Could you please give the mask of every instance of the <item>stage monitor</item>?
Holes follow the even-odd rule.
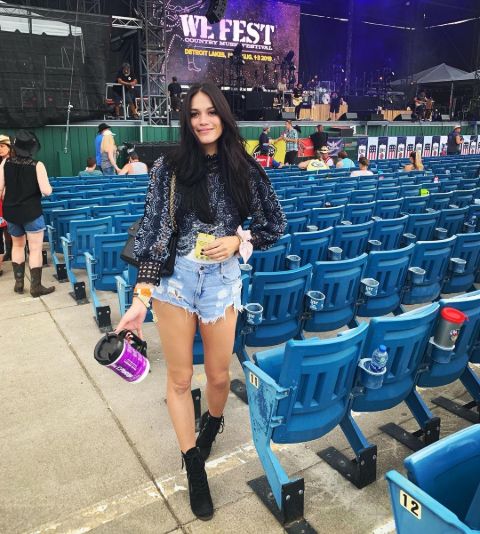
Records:
[[[166,4],[167,73],[172,76],[176,76],[180,83],[192,83],[206,80],[225,86],[235,85],[239,74],[243,75],[247,87],[258,85],[273,87],[280,78],[281,64],[289,53],[293,51],[293,62],[298,72],[299,48],[300,6],[272,0],[259,2],[254,0],[228,0],[224,18],[217,24],[210,24],[201,9],[202,2],[191,0],[172,0]],[[234,49],[240,44],[242,49],[239,63],[231,60]]]

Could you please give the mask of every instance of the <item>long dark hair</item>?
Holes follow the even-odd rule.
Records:
[[[248,216],[251,196],[249,185],[249,157],[245,150],[244,141],[241,137],[236,123],[227,101],[218,87],[211,83],[192,84],[184,100],[180,117],[180,147],[171,155],[170,164],[177,176],[178,189],[182,196],[182,207],[187,210],[194,210],[201,221],[208,223],[214,223],[214,218],[210,205],[206,178],[208,161],[201,144],[196,137],[191,125],[191,100],[197,93],[202,92],[209,97],[222,123],[223,129],[222,135],[218,140],[218,159],[219,171],[225,182],[227,192],[232,198],[236,205],[242,220]]]

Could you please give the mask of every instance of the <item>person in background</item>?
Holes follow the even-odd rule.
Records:
[[[331,120],[336,121],[339,113],[340,107],[343,102],[342,98],[335,92],[334,91],[331,95],[330,106],[330,116],[328,120],[330,121]]]
[[[3,209],[9,232],[13,239],[12,258],[12,263],[15,280],[14,292],[23,294],[24,288],[25,260],[25,247],[28,241],[29,254],[28,258],[31,276],[31,282],[30,293],[34,298],[52,293],[56,287],[45,287],[41,284],[43,260],[42,255],[45,226],[41,202],[42,195],[49,196],[52,192],[46,169],[43,163],[32,158],[41,146],[35,135],[31,132],[21,130],[17,133],[13,143],[13,150],[11,156],[0,167],[0,196],[4,198]]]
[[[300,162],[298,165],[299,169],[310,171],[325,170],[329,170],[329,166],[324,162],[321,151],[317,149],[316,154],[316,158]]]
[[[424,167],[421,156],[421,152],[419,150],[418,152],[412,151],[409,155],[409,159],[410,163],[409,163],[404,166],[404,170],[407,171],[419,170],[422,171],[424,170]]]
[[[124,105],[128,105],[130,113],[130,117],[137,120],[139,117],[135,102],[135,87],[138,83],[135,75],[132,71],[129,63],[123,63],[116,76],[115,83],[120,85],[113,86],[114,114],[116,118],[120,118],[120,106],[125,95],[125,100]]]
[[[461,134],[461,125],[456,125],[453,130],[453,131],[448,134],[447,143],[447,155],[457,155],[461,153],[461,149],[463,141],[463,137]]]
[[[276,140],[278,141],[283,139],[286,143],[286,150],[284,162],[285,165],[292,165],[296,164],[297,157],[298,153],[298,140],[299,138],[297,130],[293,126],[291,120],[287,120],[285,124],[286,129],[283,133],[281,137]]]
[[[327,146],[323,146],[320,150],[321,156],[323,161],[327,167],[335,167],[334,162],[329,153],[329,150]]]
[[[354,161],[350,159],[345,151],[340,151],[338,154],[338,160],[336,166],[338,168],[350,169],[355,167],[356,166]]]
[[[182,89],[176,77],[172,77],[172,82],[168,86],[168,90],[170,97],[170,101],[171,109],[177,112],[180,110],[181,102],[181,97]]]
[[[7,221],[3,217],[3,210],[2,197],[0,194],[0,277],[3,273],[2,266],[4,257],[7,240],[6,236],[7,232]],[[7,135],[0,135],[0,165],[4,165],[10,155],[10,137]]]
[[[100,147],[101,151],[101,168],[103,175],[115,175],[115,172],[120,172],[120,168],[116,165],[117,152],[117,148],[114,139],[114,134],[108,129],[104,130],[101,145]]]
[[[320,150],[323,146],[327,146],[328,139],[328,135],[327,133],[323,131],[323,125],[319,124],[316,128],[316,132],[310,135],[310,138],[313,144],[313,147],[314,151]]]
[[[110,126],[105,123],[101,123],[98,127],[98,132],[95,138],[95,151],[96,165],[99,170],[101,169],[102,158],[101,155],[101,144],[103,139],[103,135],[106,130],[110,130]]]
[[[365,157],[361,156],[358,161],[359,165],[359,170],[355,170],[351,172],[350,176],[352,177],[361,176],[366,176],[373,175],[373,172],[368,169],[369,165],[369,160]]]
[[[119,175],[141,175],[148,174],[148,168],[146,164],[139,161],[139,155],[135,152],[131,152],[129,155],[129,160],[127,164],[120,170]]]
[[[92,157],[88,157],[86,162],[86,166],[85,170],[79,172],[78,176],[81,177],[104,176],[103,175],[102,171],[97,169],[96,166],[96,159]]]

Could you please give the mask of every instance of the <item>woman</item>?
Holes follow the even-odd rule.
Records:
[[[119,175],[141,175],[148,174],[148,169],[146,164],[139,161],[139,155],[135,152],[131,152],[129,155],[129,162],[120,170]]]
[[[355,162],[349,158],[348,157],[347,153],[344,151],[340,151],[338,154],[338,160],[336,166],[336,168],[340,168],[347,169],[355,168]]]
[[[239,227],[248,216],[252,217],[250,229],[253,248],[265,250],[280,238],[286,226],[285,218],[275,193],[265,173],[246,152],[228,103],[215,84],[194,84],[187,94],[181,113],[181,138],[179,150],[168,159],[160,158],[152,168],[143,221],[135,241],[135,253],[140,263],[133,303],[118,325],[117,332],[123,329],[135,330],[142,337],[142,326],[151,297],[167,366],[167,404],[187,471],[191,507],[194,514],[205,521],[213,516],[213,507],[204,465],[219,429],[223,426],[223,412],[229,392],[229,369],[233,348],[237,315],[241,305],[241,285],[239,263],[235,256],[243,239]],[[207,377],[206,395],[209,410],[203,414],[199,436],[195,439],[193,402],[190,391],[193,372],[192,347],[197,324],[203,340],[205,370]],[[171,179],[175,177],[174,219],[179,232],[174,272],[170,277],[160,278],[159,272],[168,256],[168,244],[173,231],[169,203]]]
[[[329,153],[329,150],[327,146],[324,146],[320,148],[321,157],[324,163],[328,168],[333,167],[334,167],[334,162]]]
[[[359,166],[359,170],[355,170],[351,172],[350,176],[352,177],[365,176],[369,176],[373,175],[373,172],[368,169],[369,165],[369,160],[365,157],[360,157],[358,161]]]
[[[24,290],[25,256],[25,245],[28,240],[29,252],[29,264],[31,275],[31,282],[30,293],[34,298],[51,293],[56,289],[52,287],[46,288],[41,283],[43,258],[42,254],[45,223],[42,212],[41,199],[42,195],[49,196],[52,192],[52,188],[49,182],[47,172],[43,163],[35,160],[33,156],[40,147],[38,140],[33,133],[25,131],[18,131],[14,140],[12,154],[0,168],[0,199],[4,193],[3,205],[4,215],[13,242],[12,253],[12,263],[15,279],[14,292],[22,294]]]
[[[120,172],[120,168],[116,165],[117,152],[117,148],[114,140],[113,133],[109,130],[105,130],[102,138],[100,150],[101,152],[101,169],[104,175],[115,175],[115,172]]]
[[[5,258],[5,254],[7,242],[8,239],[11,239],[7,231],[7,223],[3,216],[3,210],[2,197],[0,194],[0,276],[3,275],[2,265]],[[7,160],[10,154],[10,147],[11,143],[10,138],[6,135],[0,135],[0,167]]]
[[[404,166],[404,170],[407,171],[412,171],[417,170],[422,171],[424,170],[424,166],[422,162],[421,154],[418,150],[418,152],[412,151],[409,156],[409,159],[410,163],[409,163]]]

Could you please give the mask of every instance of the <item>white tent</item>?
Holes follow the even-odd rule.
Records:
[[[469,75],[466,71],[450,66],[444,63],[440,64],[414,74],[411,78],[413,83],[422,84],[448,82],[457,81],[461,76]],[[393,81],[391,85],[394,86],[405,85],[408,81],[405,79]]]

